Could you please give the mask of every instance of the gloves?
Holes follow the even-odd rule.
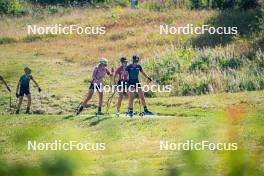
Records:
[[[8,91],[11,92],[11,91],[10,87],[7,87]]]
[[[152,80],[149,76],[148,79],[151,83],[152,81]]]
[[[39,87],[38,86],[38,91],[41,92],[43,90]]]
[[[16,92],[16,97],[19,98],[19,94],[17,93]]]

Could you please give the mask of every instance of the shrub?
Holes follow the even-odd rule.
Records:
[[[174,48],[159,54],[155,59],[149,60],[145,64],[146,69],[151,72],[154,79],[158,84],[173,84],[177,89],[170,93],[173,95],[197,95],[220,92],[224,91],[229,92],[236,92],[245,90],[250,91],[263,89],[264,85],[263,74],[264,76],[264,54],[260,51],[256,53],[249,53],[235,57],[233,50],[223,51],[208,49],[197,49],[195,50],[178,48]]]
[[[124,7],[128,6],[129,2],[130,1],[122,0],[29,0],[30,2],[43,5],[61,5],[82,6],[88,4],[96,3],[97,4],[105,4],[115,6],[119,6]]]
[[[0,37],[0,45],[3,44],[7,44],[16,42],[16,40],[12,38],[8,37]]]
[[[28,43],[33,42],[39,40],[41,40],[43,37],[40,35],[30,35],[26,36],[26,37],[22,39],[22,41]]]
[[[237,69],[241,67],[243,63],[242,58],[240,57],[234,57],[230,58],[225,58],[221,60],[220,61],[220,65],[222,69],[229,69],[227,68],[233,69]]]
[[[59,8],[56,6],[49,6],[48,9],[48,14],[54,15],[55,14],[59,13]]]
[[[259,55],[261,56],[257,57],[257,61],[258,67],[263,68],[264,68],[264,55]]]
[[[203,56],[199,58],[198,59],[193,61],[190,66],[189,69],[191,71],[207,71],[211,69],[212,65],[209,57]]]
[[[258,1],[256,0],[239,0],[238,2],[238,6],[241,10],[242,9],[246,10],[247,9],[256,7],[258,5]]]
[[[192,9],[196,9],[202,7],[202,2],[199,0],[190,0],[191,2],[191,7]]]
[[[222,9],[232,8],[235,9],[242,9],[246,10],[250,8],[253,8],[259,5],[258,2],[258,0],[183,0],[179,1],[171,0],[162,1],[158,0],[145,0],[143,3],[143,7],[146,8],[155,10],[159,10],[163,8],[168,8],[178,7],[182,8],[182,7],[194,9],[203,8]]]
[[[148,98],[153,98],[157,97],[156,93],[151,91],[147,91],[149,92],[144,92],[144,96]]]
[[[28,10],[24,8],[22,4],[21,4],[19,0],[0,0],[0,15],[23,15],[28,13]]]
[[[39,35],[35,34],[37,35],[28,35],[22,39],[22,41],[28,43],[36,41],[41,40],[48,38],[56,37],[58,35],[48,34]]]
[[[258,89],[259,87],[258,82],[254,82],[253,80],[246,80],[242,81],[239,85],[240,90],[254,91]]]
[[[207,80],[203,80],[199,82],[198,82],[195,87],[194,90],[196,95],[208,94],[209,92],[209,81]]]

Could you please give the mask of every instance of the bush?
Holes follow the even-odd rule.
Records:
[[[258,1],[256,0],[239,0],[238,2],[238,6],[240,9],[244,9],[245,10],[250,8],[254,8],[254,7],[258,6]]]
[[[159,10],[163,8],[167,8],[170,7],[170,8],[174,7],[178,7],[182,8],[182,7],[194,9],[204,8],[221,9],[226,9],[230,8],[237,9],[244,9],[244,10],[258,6],[258,0],[183,0],[179,1],[171,0],[164,1],[156,0],[145,0],[142,7],[155,10]]]
[[[234,57],[232,58],[227,58],[220,60],[220,65],[222,69],[229,69],[227,68],[233,69],[237,69],[241,67],[243,63],[243,62],[241,57]]]
[[[254,91],[258,89],[259,89],[259,87],[258,83],[253,81],[254,80],[245,80],[241,82],[239,86],[240,90]]]
[[[144,92],[144,96],[148,98],[153,98],[157,97],[156,93],[151,91],[147,91],[149,92]]]
[[[264,57],[262,54],[261,56],[257,58],[257,61],[258,67],[263,68],[264,68]]]
[[[202,2],[199,0],[190,0],[191,2],[191,7],[192,9],[196,9],[202,7]]]
[[[3,44],[7,44],[16,42],[16,40],[12,38],[8,37],[0,37],[0,45]]]
[[[28,13],[28,11],[24,8],[23,7],[19,0],[0,0],[0,15],[23,15]]]
[[[220,51],[209,49],[198,49],[194,50],[190,49],[174,48],[159,54],[157,58],[148,60],[144,66],[151,74],[155,81],[159,84],[170,84],[178,88],[171,93],[171,95],[182,95],[186,96],[191,95],[199,95],[226,91],[227,92],[250,91],[263,89],[264,85],[263,74],[264,76],[264,54],[260,51],[256,53],[251,52],[243,55],[235,56],[233,50],[224,51]]]
[[[28,43],[41,40],[48,38],[56,37],[58,35],[48,34],[43,35],[39,35],[35,34],[37,35],[29,35],[23,38],[22,41]]]
[[[115,6],[119,6],[124,7],[128,6],[129,2],[130,1],[124,0],[28,0],[32,3],[44,5],[63,5],[68,6],[66,5],[75,6],[81,6],[94,3],[97,4],[105,4]]]
[[[53,15],[58,14],[63,15],[61,14],[66,14],[70,12],[70,10],[71,9],[60,6],[48,6],[48,14]]]
[[[199,58],[198,59],[193,61],[190,66],[189,69],[191,72],[194,71],[207,71],[211,69],[212,65],[209,57],[203,56]]]

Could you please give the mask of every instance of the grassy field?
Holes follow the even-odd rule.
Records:
[[[178,175],[198,175],[248,175],[263,175],[263,107],[264,91],[256,92],[193,97],[176,97],[168,99],[150,99],[153,109],[178,115],[178,117],[158,119],[153,118],[133,119],[102,117],[70,117],[66,115],[57,115],[1,116],[0,120],[1,128],[0,138],[1,144],[1,158],[5,163],[1,164],[0,172],[17,173],[12,175],[27,175],[33,172],[36,174],[41,173],[59,175]],[[72,140],[80,142],[106,142],[106,150],[94,152],[88,151],[67,151],[61,152],[55,151],[41,151],[35,152],[27,151],[27,140],[33,140],[45,142],[52,142],[57,139],[66,142]],[[183,142],[187,140],[193,140],[198,142],[202,140],[208,140],[212,142],[238,142],[238,151],[159,151],[159,141]],[[66,170],[67,174],[61,172]]]
[[[151,65],[147,65],[155,58],[161,54],[161,59],[166,59],[168,55],[178,53],[178,48],[187,47],[187,51],[191,51],[190,57],[203,53],[236,53],[236,55],[247,55],[242,68],[230,70],[235,76],[240,76],[257,68],[259,72],[257,76],[254,71],[253,78],[263,79],[263,68],[261,63],[263,45],[263,31],[257,18],[259,13],[256,9],[243,12],[234,11],[194,10],[178,9],[159,12],[141,9],[135,10],[118,8],[106,9],[85,9],[72,9],[62,14],[49,15],[44,13],[33,16],[13,17],[1,17],[0,24],[0,74],[5,78],[12,89],[12,102],[11,113],[16,108],[15,89],[19,76],[23,74],[23,68],[27,65],[33,69],[33,76],[41,85],[43,91],[40,95],[35,88],[31,89],[33,98],[32,115],[24,115],[25,103],[23,104],[22,115],[10,115],[9,106],[9,94],[1,83],[0,91],[0,175],[14,176],[51,175],[57,176],[76,175],[105,175],[109,176],[130,175],[164,175],[173,176],[180,175],[184,176],[195,175],[221,175],[234,176],[263,175],[264,165],[264,138],[263,122],[264,90],[260,87],[256,91],[233,93],[226,93],[224,88],[219,88],[216,94],[208,90],[209,95],[195,96],[174,96],[178,94],[157,94],[157,98],[147,98],[150,109],[159,114],[175,116],[170,118],[138,118],[130,119],[124,118],[71,116],[86,93],[93,68],[98,62],[100,57],[107,57],[110,61],[110,67],[117,67],[119,57],[128,56],[137,53],[143,57],[143,64],[147,66],[152,75]],[[192,22],[194,25],[209,24],[216,26],[233,24],[239,26],[239,35],[231,37],[175,35],[159,36],[159,25],[164,23],[176,25],[185,25]],[[52,35],[38,36],[27,36],[26,31],[26,25],[30,24],[47,25],[51,26],[57,23],[65,25],[74,24],[82,26],[106,26],[108,32],[103,36]],[[52,142],[57,139],[66,142],[73,140],[80,142],[106,142],[106,151],[43,151],[33,152],[27,150],[27,140],[35,140],[41,142]],[[199,141],[206,140],[213,142],[233,142],[238,143],[238,151],[160,151],[159,141],[184,142],[188,140]],[[169,80],[176,84],[179,78],[191,80],[193,75],[201,77],[197,72],[185,72],[179,77]],[[261,62],[250,61],[249,53],[259,53]],[[116,96],[109,111],[115,113]],[[127,98],[121,107],[124,113],[127,109]],[[91,104],[97,104],[97,94],[92,100]],[[97,110],[93,109],[84,112],[89,115]],[[226,73],[219,71],[219,77]],[[139,112],[139,107],[137,103],[135,109]],[[106,94],[104,101],[108,98],[110,94]],[[219,80],[218,85],[223,84]]]

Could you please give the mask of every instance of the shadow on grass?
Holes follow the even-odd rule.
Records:
[[[230,10],[221,12],[216,16],[210,19],[205,23],[208,25],[215,28],[220,27],[237,27],[238,29],[238,34],[244,38],[250,37],[250,35],[261,30],[259,25],[260,21],[260,18],[262,14],[260,8],[250,10],[246,11]],[[225,35],[213,34],[205,33],[204,35],[200,35],[192,39],[191,40],[192,45],[195,47],[201,48],[208,47],[224,46],[232,42],[234,38],[234,35]]]
[[[68,118],[69,120],[72,119],[74,119],[72,118],[76,116],[74,115],[68,115],[62,118],[67,120]]]
[[[94,116],[87,117],[81,121],[87,121],[93,119],[94,117],[98,117],[94,115]]]
[[[92,116],[95,117],[99,118],[97,120],[90,123],[89,126],[91,127],[95,126],[104,121],[110,119],[110,117],[106,117],[104,118],[96,116]]]

